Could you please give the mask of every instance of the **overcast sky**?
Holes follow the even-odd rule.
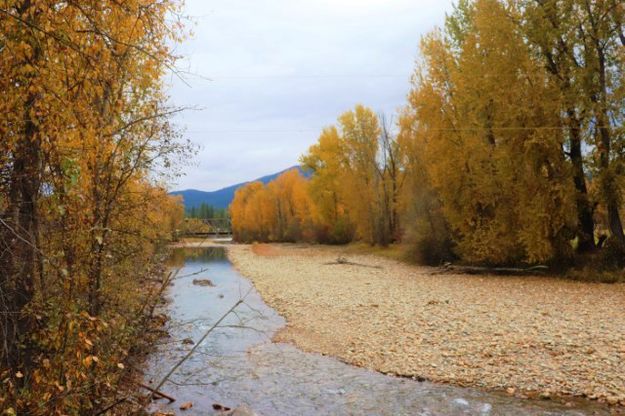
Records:
[[[178,67],[193,74],[185,75],[187,85],[174,77],[168,80],[172,104],[179,106],[194,106],[202,109],[187,112],[175,119],[187,138],[200,146],[200,152],[173,189],[193,188],[208,191],[273,173],[296,164],[300,155],[316,141],[322,127],[333,124],[341,113],[360,103],[391,116],[404,103],[422,35],[443,23],[445,13],[451,10],[451,0],[186,0],[185,13],[194,19],[193,36],[175,49],[176,53],[184,56]]]

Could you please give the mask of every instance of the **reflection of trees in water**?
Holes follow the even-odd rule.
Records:
[[[198,262],[208,262],[218,260],[226,260],[227,256],[224,248],[219,247],[191,248],[186,247],[184,248],[175,248],[168,260],[168,266],[180,268],[186,265]]]

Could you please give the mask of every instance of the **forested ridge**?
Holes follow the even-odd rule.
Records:
[[[179,159],[188,155],[191,148],[180,139],[170,123],[170,116],[180,109],[168,107],[161,78],[176,62],[171,48],[184,32],[176,16],[180,5],[174,1],[88,1],[8,0],[0,2],[0,253],[0,408],[5,415],[99,414],[118,400],[119,382],[129,369],[123,364],[146,326],[146,314],[157,299],[149,289],[149,278],[161,275],[159,250],[170,238],[185,214],[179,199],[168,196],[164,184]]]
[[[235,239],[246,241],[311,241],[341,243],[358,240],[373,244],[406,243],[413,257],[432,265],[451,260],[485,265],[547,264],[565,267],[592,263],[594,271],[622,267],[625,238],[622,225],[623,153],[625,6],[620,1],[557,0],[460,0],[443,25],[423,38],[406,105],[395,116],[385,118],[361,104],[339,116],[336,126],[328,126],[300,161],[313,175],[309,182],[290,172],[267,186],[254,182],[238,192],[231,207]]]

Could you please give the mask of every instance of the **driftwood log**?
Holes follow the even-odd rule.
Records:
[[[464,274],[483,274],[506,275],[525,275],[538,274],[546,272],[549,270],[547,266],[541,265],[533,266],[525,268],[505,267],[490,267],[474,266],[454,265],[448,263],[437,269],[433,274],[451,273]]]
[[[336,261],[324,263],[324,265],[348,265],[373,268],[380,269],[382,269],[382,267],[377,265],[369,265],[360,263],[352,262],[346,259],[345,257],[339,256]]]

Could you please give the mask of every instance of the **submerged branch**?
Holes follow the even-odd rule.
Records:
[[[240,299],[208,329],[195,345],[189,351],[181,360],[179,360],[158,384],[154,390],[159,390],[168,380],[174,373],[185,361],[191,357],[191,356],[202,343],[206,339],[210,333],[218,327],[220,323],[224,321],[239,305],[243,304],[246,297],[251,292],[251,288],[244,297]],[[151,393],[150,398],[154,397],[154,392]]]

